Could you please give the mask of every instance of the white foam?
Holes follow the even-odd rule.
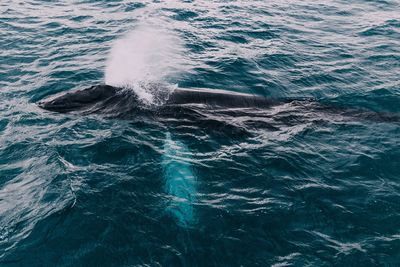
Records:
[[[185,65],[180,62],[183,47],[178,37],[171,31],[164,29],[157,29],[153,26],[143,25],[137,28],[120,39],[116,40],[111,49],[107,60],[105,72],[105,83],[109,85],[129,88],[135,91],[139,97],[146,103],[152,104],[156,104],[160,98],[159,93],[163,95],[172,91],[176,86],[169,85],[168,82],[179,74],[179,66]],[[164,85],[157,87],[158,91],[154,89],[156,85]]]

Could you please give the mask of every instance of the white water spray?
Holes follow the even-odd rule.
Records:
[[[183,47],[178,37],[171,32],[149,26],[140,26],[113,44],[106,64],[105,75],[105,83],[109,85],[128,88],[133,90],[144,103],[149,104],[160,104],[167,99],[169,94],[178,86],[167,83],[175,79],[182,69],[182,56]]]

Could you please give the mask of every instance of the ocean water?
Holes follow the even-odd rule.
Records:
[[[400,266],[400,123],[398,119],[400,108],[400,2],[396,0],[236,1],[210,0],[188,1],[81,1],[1,0],[0,5],[0,266]],[[218,110],[197,106],[195,116],[157,120],[150,116],[129,120],[108,118],[102,115],[56,114],[42,110],[35,104],[45,96],[102,83],[128,87],[139,95],[143,103],[160,105],[166,94],[177,88],[199,88],[222,89],[277,98],[312,98],[316,101],[280,105],[266,110]]]

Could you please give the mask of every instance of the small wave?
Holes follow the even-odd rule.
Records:
[[[378,25],[371,26],[366,29],[360,33],[360,35],[365,36],[372,36],[381,35],[391,37],[398,37],[399,35],[400,21],[395,19],[391,19],[386,21],[385,22]]]

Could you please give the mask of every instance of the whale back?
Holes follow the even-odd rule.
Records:
[[[143,103],[141,103],[133,90],[124,89],[107,85],[97,85],[88,88],[55,95],[43,100],[38,103],[39,107],[47,110],[61,113],[76,112],[99,113],[117,113],[122,114],[136,111],[146,109]],[[199,104],[215,108],[221,107],[228,108],[245,108],[249,107],[256,108],[263,108],[279,103],[277,100],[272,100],[259,96],[214,89],[199,89],[176,89],[171,93],[166,101],[161,108],[177,106],[194,105]]]
[[[354,118],[365,119],[371,121],[400,122],[400,116],[396,114],[381,112],[377,112],[354,108],[345,108],[332,105],[321,104],[313,99],[306,98],[302,99],[295,98],[275,99],[271,99],[260,96],[215,89],[176,89],[171,93],[166,101],[163,105],[147,106],[141,102],[136,93],[132,90],[115,87],[107,85],[97,85],[84,89],[71,91],[66,93],[62,93],[51,96],[39,102],[38,106],[42,108],[53,112],[64,113],[75,112],[81,114],[88,114],[97,113],[102,114],[108,117],[114,117],[132,119],[142,114],[141,118],[154,115],[158,117],[188,116],[193,119],[198,118],[197,105],[200,105],[202,109],[207,110],[219,111],[230,110],[237,115],[241,113],[236,108],[241,108],[243,112],[259,112],[256,110],[265,110],[271,107],[286,104],[285,108],[297,109],[299,113],[305,114],[309,114],[313,112],[318,112],[322,114],[332,114],[349,118]],[[290,118],[285,118],[289,121]]]
[[[258,108],[267,107],[278,103],[277,100],[270,99],[260,96],[229,91],[214,89],[197,89],[176,89],[170,96],[166,104],[169,105],[180,105],[201,104],[206,106],[215,107],[240,108],[249,108],[247,107]]]

